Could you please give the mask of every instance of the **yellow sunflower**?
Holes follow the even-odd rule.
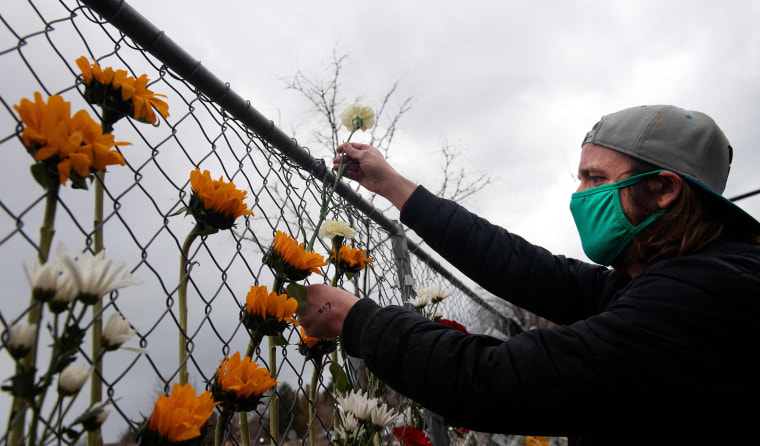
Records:
[[[322,356],[329,354],[337,348],[337,338],[325,339],[312,337],[307,335],[302,327],[300,327],[301,342],[298,345],[298,351],[308,359],[321,360]]]
[[[246,313],[243,320],[244,325],[252,331],[257,332],[263,335],[277,335],[282,333],[289,323],[297,326],[298,322],[293,316],[296,312],[298,305],[297,300],[286,295],[268,291],[266,286],[252,286],[246,297]]]
[[[201,435],[201,430],[205,425],[212,413],[213,409],[218,403],[214,401],[211,393],[207,391],[196,397],[196,392],[190,384],[180,385],[175,383],[170,396],[161,395],[156,402],[148,426],[148,430],[163,442],[177,443],[192,439]]]
[[[232,356],[224,359],[217,370],[217,376],[213,388],[215,399],[222,402],[227,408],[237,412],[242,411],[247,412],[255,409],[261,398],[268,390],[276,385],[277,381],[271,377],[269,371],[261,367],[247,356],[242,359],[239,351]]]
[[[315,346],[320,340],[320,338],[312,337],[307,335],[304,330],[303,327],[300,327],[301,343],[305,345],[306,347],[311,348]]]
[[[154,109],[165,118],[169,116],[168,104],[158,97],[166,97],[165,95],[156,93],[146,88],[149,80],[145,73],[136,79],[128,74],[126,70],[114,70],[110,67],[102,69],[95,60],[91,65],[83,55],[75,61],[82,72],[82,77],[86,84],[85,97],[90,103],[99,105],[104,108],[104,115],[110,116],[114,122],[126,114],[141,122],[156,124],[157,118]]]
[[[115,142],[112,134],[103,134],[100,124],[93,120],[86,111],[80,110],[74,116],[70,116],[70,104],[57,95],[51,96],[46,103],[39,92],[34,92],[34,102],[25,98],[21,100],[19,105],[14,105],[24,126],[21,137],[22,142],[36,161],[42,162],[42,168],[45,176],[57,171],[55,175],[63,186],[71,176],[73,171],[76,175],[77,185],[87,187],[82,180],[90,174],[90,169],[103,170],[108,165],[124,165],[125,161],[119,152],[111,150],[112,146],[128,145],[128,142]]]
[[[210,226],[217,229],[228,229],[233,226],[236,219],[243,215],[254,215],[244,202],[247,192],[238,190],[234,184],[225,182],[221,179],[217,180],[212,179],[208,170],[202,172],[196,168],[190,175],[192,193],[188,210],[195,217],[199,224]]]
[[[122,96],[124,100],[131,99],[134,108],[133,117],[142,122],[146,122],[154,124],[158,121],[154,111],[156,110],[165,118],[169,116],[168,108],[168,104],[157,96],[166,97],[165,95],[155,93],[146,88],[149,80],[144,73],[138,78],[133,80],[129,85],[122,84]]]
[[[357,273],[364,268],[366,264],[371,263],[375,259],[366,257],[366,251],[343,245],[338,252],[337,261],[336,260],[335,252],[334,248],[331,257],[332,262],[337,262],[338,267],[341,271],[353,274]]]
[[[315,252],[306,252],[304,249],[304,243],[299,243],[282,231],[277,231],[273,243],[264,258],[264,263],[271,267],[277,276],[288,281],[299,281],[304,279],[312,273],[322,274],[319,268],[327,265],[322,255]]]

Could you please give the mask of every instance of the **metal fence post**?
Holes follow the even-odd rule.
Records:
[[[408,299],[415,296],[414,285],[414,279],[411,267],[411,261],[406,238],[403,227],[400,222],[394,221],[395,230],[391,238],[394,261],[396,265],[399,282],[399,287],[401,294],[401,300],[406,308],[413,309],[413,306],[407,303]]]
[[[392,247],[394,255],[394,260],[396,264],[402,301],[405,307],[413,310],[413,306],[408,303],[408,299],[415,296],[414,286],[415,282],[411,267],[411,260],[406,238],[403,227],[398,221],[394,221],[396,229],[392,237]],[[449,441],[446,423],[440,415],[433,413],[429,410],[425,410],[425,423],[428,429],[433,446],[449,446]]]

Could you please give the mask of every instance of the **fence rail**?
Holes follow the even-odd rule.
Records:
[[[46,192],[36,184],[29,168],[34,163],[21,142],[22,123],[13,107],[39,90],[43,96],[60,95],[76,110],[85,109],[92,116],[101,116],[101,110],[85,102],[83,82],[75,60],[83,55],[101,65],[126,70],[135,78],[147,73],[152,91],[166,95],[170,115],[154,126],[123,118],[113,127],[114,140],[132,143],[118,148],[127,163],[123,166],[109,166],[104,178],[96,177],[86,192],[63,186],[58,194],[52,255],[61,241],[74,253],[98,252],[101,232],[106,258],[122,260],[142,284],[112,292],[92,314],[82,320],[87,339],[78,352],[81,361],[95,364],[89,345],[95,341],[91,331],[115,312],[124,315],[137,330],[137,337],[128,344],[144,351],[119,350],[107,353],[91,387],[103,388],[101,399],[114,409],[102,429],[103,442],[112,443],[128,437],[145,415],[149,417],[155,397],[168,391],[180,374],[176,344],[185,338],[189,380],[197,389],[206,386],[222,358],[246,347],[249,336],[239,319],[250,286],[272,284],[272,272],[260,261],[278,229],[301,239],[315,227],[323,188],[336,179],[332,171],[192,57],[123,0],[34,0],[0,4],[0,58],[3,68],[0,95],[0,147],[4,156],[0,171],[5,183],[0,196],[0,276],[5,294],[0,312],[3,334],[0,350],[8,350],[10,326],[26,320],[36,307],[29,300],[30,288],[23,276],[22,261],[32,264],[42,250],[38,231],[45,219]],[[384,304],[402,304],[412,282],[398,273],[411,275],[417,286],[440,285],[453,292],[440,308],[444,316],[470,327],[496,327],[506,333],[510,322],[428,253],[424,247],[405,238],[401,227],[343,181],[335,191],[341,204],[329,217],[350,222],[359,233],[355,243],[375,259],[356,280],[343,282],[343,287]],[[186,253],[189,263],[187,328],[180,333],[178,296],[183,280],[178,274],[184,241],[193,226],[193,219],[178,213],[190,199],[189,173],[194,169],[209,170],[214,178],[222,177],[248,193],[246,200],[254,215],[239,219],[235,229],[204,236]],[[289,345],[279,348],[275,365],[259,348],[254,358],[268,367],[276,366],[278,380],[290,387],[277,387],[283,410],[282,443],[307,444],[304,426],[317,422],[321,433],[330,437],[334,414],[329,376],[322,376],[317,383],[328,399],[328,410],[317,411],[314,420],[304,419],[304,402],[309,394],[312,366],[295,349],[300,334],[292,329],[284,333]],[[268,405],[250,413],[252,437],[259,439],[269,438]],[[102,222],[95,220],[93,190],[102,188],[104,199]],[[1,351],[0,374],[5,379],[15,375],[13,360]],[[0,398],[0,420],[10,419],[11,396],[4,392]],[[89,405],[89,399],[81,395],[70,412],[77,415]],[[56,318],[46,312],[41,323],[54,326]],[[52,340],[42,329],[39,346]],[[49,360],[41,350],[38,365]],[[398,263],[411,253],[403,270]],[[317,248],[326,254],[328,247],[322,242]],[[405,244],[406,252],[396,251]]]

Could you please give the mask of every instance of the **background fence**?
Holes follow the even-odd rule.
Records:
[[[204,237],[191,248],[192,273],[189,284],[188,361],[190,384],[202,389],[224,356],[245,348],[249,337],[238,319],[250,285],[272,285],[272,274],[260,261],[278,229],[300,238],[313,230],[318,214],[323,181],[334,179],[324,164],[278,128],[123,1],[4,1],[0,6],[0,139],[2,187],[0,194],[0,282],[4,288],[0,316],[4,333],[11,324],[25,319],[29,309],[29,286],[23,276],[21,261],[34,262],[39,248],[38,231],[43,217],[45,193],[35,182],[28,169],[33,162],[19,140],[22,127],[13,106],[38,91],[45,97],[57,94],[72,103],[72,112],[83,108],[96,117],[101,112],[83,99],[84,86],[75,60],[82,56],[97,60],[101,66],[127,70],[134,78],[147,73],[152,91],[167,95],[170,115],[155,127],[123,118],[114,128],[115,139],[132,143],[120,148],[127,166],[110,166],[104,182],[105,198],[103,229],[106,257],[125,261],[130,271],[142,280],[142,285],[114,292],[104,300],[102,311],[85,320],[89,325],[98,315],[105,319],[117,311],[125,316],[139,332],[128,345],[145,349],[147,353],[119,350],[106,356],[101,374],[103,399],[115,408],[103,428],[103,441],[115,442],[151,412],[156,396],[167,391],[178,378],[177,344],[178,340],[177,290],[181,244],[194,224],[193,218],[175,214],[187,204],[190,195],[189,172],[194,169],[209,170],[214,178],[222,177],[248,192],[247,203],[255,215],[239,219],[236,228]],[[445,318],[457,320],[473,331],[493,329],[509,335],[510,323],[441,265],[421,246],[406,239],[399,227],[346,184],[336,190],[344,205],[331,218],[350,221],[360,234],[355,243],[375,259],[354,283],[344,283],[345,288],[384,304],[402,304],[412,282],[418,286],[439,285],[453,292],[441,308]],[[53,246],[63,241],[72,252],[94,250],[93,193],[64,186],[60,193]],[[296,426],[296,413],[310,383],[311,367],[293,347],[300,337],[295,330],[284,333],[291,345],[278,352],[278,380],[292,387],[292,396],[282,395],[288,423],[282,437],[300,444],[305,436]],[[3,353],[0,370],[3,379],[13,375],[13,361]],[[7,420],[10,397],[4,392],[0,398],[0,419]],[[330,427],[333,412],[319,412],[317,422]],[[250,419],[260,422],[269,416],[264,405]],[[254,435],[264,438],[268,427],[261,422]],[[329,392],[328,377],[324,375],[319,387]],[[76,404],[84,409],[89,399],[82,395]],[[84,347],[79,355],[89,360],[91,352]],[[266,364],[267,360],[259,354],[257,361]],[[316,250],[326,253],[324,244]]]

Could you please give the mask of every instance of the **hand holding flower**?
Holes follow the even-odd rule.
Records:
[[[352,143],[345,143],[337,148],[338,155],[333,161],[333,168],[338,169],[341,164],[341,157],[343,157],[342,166],[351,161],[342,176],[359,182],[363,187],[388,199],[395,206],[400,209],[417,186],[417,185],[400,174],[390,165],[377,148],[366,144]]]

